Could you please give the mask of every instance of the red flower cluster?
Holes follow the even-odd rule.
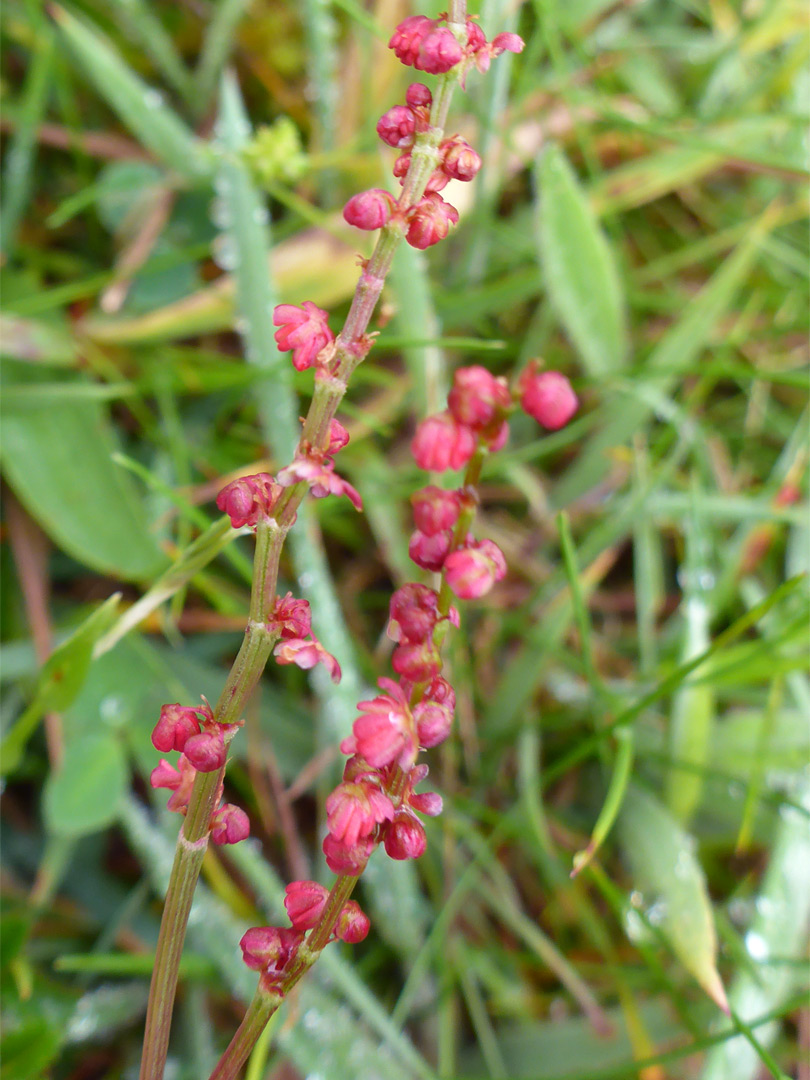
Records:
[[[294,881],[287,885],[284,903],[292,927],[253,927],[245,933],[240,942],[244,963],[253,970],[260,971],[266,988],[280,986],[308,931],[316,926],[324,910],[329,894],[327,889],[314,881]],[[351,944],[360,942],[367,936],[370,926],[369,920],[355,901],[349,899],[340,911],[329,941],[338,939]]]
[[[151,786],[156,789],[163,788],[172,791],[167,805],[169,810],[185,814],[197,772],[215,772],[224,766],[226,759],[226,745],[240,725],[228,725],[217,722],[208,703],[204,701],[200,707],[184,707],[176,703],[164,705],[152,734],[153,746],[162,752],[181,751],[176,768],[163,758],[152,772],[150,778]],[[225,803],[213,812],[210,822],[210,838],[215,844],[237,843],[249,836],[249,822],[246,814],[236,806]]]
[[[450,29],[442,24],[444,19],[430,19],[425,16],[418,15],[407,18],[398,25],[388,45],[404,65],[434,74],[445,73],[463,62],[464,70],[472,65],[482,72],[488,70],[492,58],[506,51],[520,53],[524,47],[524,43],[518,35],[510,33],[499,34],[489,43],[477,23],[471,19],[466,20],[466,42],[460,43]]]
[[[384,189],[374,188],[353,196],[344,207],[343,217],[350,224],[363,230],[376,230],[394,221],[399,223],[408,244],[422,251],[445,238],[459,219],[457,209],[438,194],[452,180],[471,181],[481,168],[481,157],[459,134],[441,141],[438,150],[438,161],[417,203],[400,208],[394,197]],[[404,64],[432,74],[443,74],[460,65],[462,78],[470,64],[486,71],[492,58],[507,50],[518,52],[523,48],[523,41],[515,34],[500,34],[490,44],[474,20],[467,20],[466,42],[460,43],[442,18],[434,19],[418,14],[405,19],[397,28],[388,45]],[[386,144],[403,151],[394,164],[393,173],[403,184],[411,164],[412,151],[418,137],[430,130],[431,91],[421,83],[413,83],[407,89],[405,104],[394,105],[378,120],[377,133]],[[309,366],[314,345],[310,347],[301,346],[300,366]],[[305,326],[316,325],[302,313],[297,315],[293,333],[300,336],[299,321]],[[320,310],[311,305],[314,317]],[[319,332],[326,323],[317,322]]]
[[[217,495],[216,506],[229,516],[233,527],[240,528],[247,526],[255,528],[261,518],[270,518],[283,487],[276,483],[271,475],[263,473],[238,478],[227,485]]]

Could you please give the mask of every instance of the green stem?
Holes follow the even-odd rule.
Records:
[[[235,1080],[269,1020],[280,1004],[282,999],[278,991],[266,989],[260,981],[257,991],[228,1047],[220,1059],[211,1075],[210,1080]]]
[[[161,1080],[164,1071],[181,956],[194,893],[208,843],[210,820],[219,799],[225,770],[225,765],[216,772],[196,774],[183,826],[179,834],[162,917],[149,995],[140,1080]],[[214,711],[214,718],[218,723],[231,724],[237,722],[262,673],[277,636],[268,626],[275,595],[279,559],[285,531],[274,522],[260,522],[257,528],[253,583],[248,626],[240,649]]]

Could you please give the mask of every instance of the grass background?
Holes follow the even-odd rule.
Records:
[[[418,865],[372,859],[358,898],[374,920],[370,939],[352,950],[332,946],[251,1061],[249,1078],[508,1080],[808,1077],[807,928],[810,915],[810,685],[807,674],[807,10],[796,0],[492,3],[479,12],[487,35],[517,29],[528,45],[456,94],[450,123],[478,148],[486,164],[474,183],[451,193],[462,220],[450,240],[425,254],[401,250],[378,316],[379,342],[355,378],[341,414],[353,434],[341,466],[365,497],[366,515],[327,499],[301,513],[283,568],[286,586],[311,598],[316,631],[345,670],[340,688],[286,667],[269,669],[228,773],[228,795],[250,812],[254,840],[208,854],[189,939],[173,1042],[173,1077],[203,1077],[230,1036],[256,979],[237,960],[243,928],[278,918],[285,880],[323,873],[318,842],[323,799],[335,777],[335,741],[349,730],[355,702],[389,665],[383,627],[391,588],[410,578],[408,495],[424,481],[407,455],[416,419],[440,407],[454,366],[478,362],[509,376],[537,355],[572,378],[583,403],[575,423],[551,437],[516,418],[509,447],[486,464],[479,528],[505,549],[511,574],[483,603],[468,605],[448,657],[459,696],[457,738],[429,756],[446,808]],[[373,134],[378,113],[401,99],[409,77],[384,46],[395,22],[413,10],[394,3],[88,1],[46,11],[35,1],[7,0],[3,10],[2,449],[3,911],[2,930],[2,1079],[134,1077],[159,910],[178,824],[144,783],[157,759],[148,739],[161,702],[216,696],[241,636],[250,579],[250,539],[231,540],[212,503],[224,478],[286,462],[311,383],[274,351],[272,304],[313,299],[341,322],[368,239],[343,225],[339,207],[359,187],[388,186],[392,156]],[[575,880],[568,873],[596,827],[605,844]]]

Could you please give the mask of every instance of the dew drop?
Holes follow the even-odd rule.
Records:
[[[768,958],[770,950],[767,942],[762,935],[754,931],[749,931],[745,937],[745,945],[749,955],[753,960],[761,962]]]
[[[231,218],[230,209],[225,198],[221,195],[213,200],[210,210],[210,216],[212,221],[216,227],[222,230],[228,229],[231,224]]]
[[[239,259],[234,245],[230,237],[223,233],[215,238],[212,244],[212,256],[217,265],[222,269],[226,271],[233,271],[238,267]]]

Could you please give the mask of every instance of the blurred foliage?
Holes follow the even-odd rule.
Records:
[[[334,738],[349,731],[356,698],[388,668],[383,628],[390,589],[407,578],[408,495],[423,482],[406,451],[415,420],[440,405],[454,366],[479,362],[511,377],[533,356],[571,375],[584,406],[571,427],[544,439],[525,417],[485,470],[480,531],[504,547],[511,574],[486,602],[470,606],[449,653],[459,697],[458,738],[431,755],[447,812],[429,827],[429,851],[414,867],[373,859],[359,894],[375,925],[364,945],[327,954],[287,1009],[250,1077],[616,1078],[734,1080],[796,1074],[807,1029],[807,929],[810,912],[807,435],[807,6],[797,0],[536,0],[510,5],[491,0],[480,13],[484,31],[519,30],[528,45],[456,94],[451,123],[478,147],[486,164],[474,184],[448,192],[462,219],[451,240],[426,254],[400,251],[378,318],[379,342],[354,380],[341,414],[353,436],[341,462],[367,503],[365,516],[329,499],[302,515],[283,565],[284,585],[311,598],[316,632],[344,666],[342,687],[271,666],[234,750],[227,792],[250,812],[254,841],[208,855],[186,955],[172,1048],[175,1077],[202,1077],[229,1038],[256,979],[239,964],[237,942],[245,925],[278,917],[284,880],[307,873],[323,877],[318,841],[323,799],[335,774]],[[378,114],[402,98],[409,77],[384,46],[402,4],[75,0],[66,8],[9,0],[3,5],[2,452],[3,915],[1,1080],[133,1077],[164,885],[177,827],[145,782],[157,759],[148,738],[161,702],[216,697],[239,642],[249,594],[250,539],[231,540],[212,503],[226,476],[283,464],[311,384],[274,351],[271,304],[313,299],[341,323],[369,240],[344,225],[338,208],[359,186],[387,186],[393,157],[373,133]],[[571,880],[573,853],[586,849],[598,818],[592,862]]]

